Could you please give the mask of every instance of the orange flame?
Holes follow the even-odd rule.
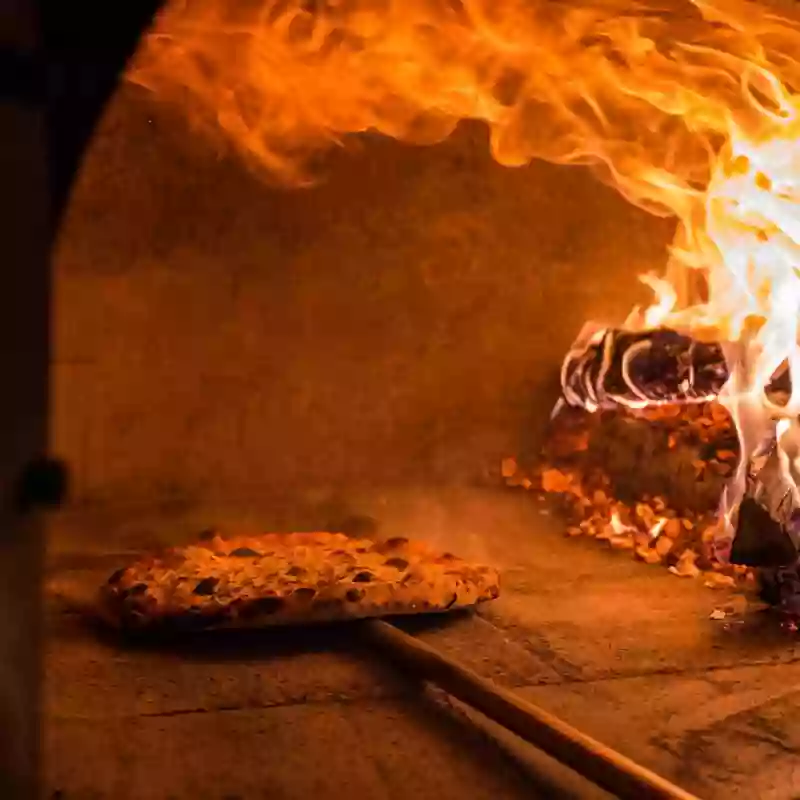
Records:
[[[411,141],[430,142],[446,138],[462,118],[483,119],[491,128],[491,150],[501,164],[518,165],[537,157],[565,163],[596,163],[632,202],[688,221],[702,212],[702,196],[718,146],[729,138],[733,117],[746,117],[765,92],[770,99],[778,79],[793,86],[800,77],[800,68],[787,57],[800,38],[799,26],[745,0],[714,2],[672,0],[667,11],[662,0],[461,0],[175,0],[161,17],[128,77],[189,108],[194,119],[209,130],[218,129],[256,164],[296,181],[309,154],[350,134],[370,130]]]
[[[309,158],[351,134],[371,130],[413,142],[435,142],[448,136],[461,119],[477,119],[489,124],[492,155],[503,165],[520,165],[534,158],[588,164],[632,202],[652,212],[677,217],[679,223],[664,278],[647,278],[656,293],[656,303],[628,321],[638,325],[665,325],[730,341],[732,375],[723,397],[737,418],[746,457],[768,432],[772,415],[795,416],[800,395],[778,409],[763,393],[775,369],[798,365],[797,327],[800,310],[800,64],[792,55],[800,49],[800,17],[785,0],[581,0],[201,0],[178,0],[162,16],[135,64],[130,78],[189,109],[191,118],[207,131],[221,133],[255,166],[295,185],[309,179]],[[729,509],[745,485],[741,470]]]

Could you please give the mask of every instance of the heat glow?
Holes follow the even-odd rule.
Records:
[[[729,518],[743,492],[747,460],[781,420],[781,437],[795,427],[800,394],[776,404],[763,391],[776,369],[799,374],[800,256],[800,65],[792,56],[800,51],[800,15],[791,2],[736,0],[372,0],[182,0],[167,7],[128,76],[166,100],[179,103],[199,127],[232,143],[252,166],[293,185],[311,180],[310,157],[353,134],[370,130],[411,142],[428,143],[445,139],[462,119],[482,119],[490,128],[492,153],[499,163],[513,167],[537,158],[565,164],[587,164],[632,202],[653,213],[677,217],[677,231],[663,276],[644,278],[655,291],[654,304],[630,315],[631,327],[665,326],[726,342],[731,375],[721,397],[737,420],[745,458],[722,509]]]

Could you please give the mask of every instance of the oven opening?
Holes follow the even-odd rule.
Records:
[[[179,798],[475,797],[792,797],[798,792],[794,760],[800,729],[792,712],[800,599],[800,414],[793,376],[799,366],[800,72],[791,57],[800,38],[800,15],[777,0],[534,2],[189,1],[168,3],[143,38],[91,141],[69,199],[53,257],[51,449],[69,469],[70,498],[46,520],[43,782],[50,797]],[[558,720],[576,728],[552,739]]]

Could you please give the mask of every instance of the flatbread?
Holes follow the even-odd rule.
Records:
[[[399,537],[382,542],[351,538],[339,533],[317,532],[313,533],[270,533],[223,538],[219,536],[141,559],[114,573],[100,591],[103,617],[121,627],[138,629],[165,626],[181,629],[246,628],[441,611],[472,606],[499,596],[499,575],[491,567],[471,564],[449,553],[438,552],[424,544]]]

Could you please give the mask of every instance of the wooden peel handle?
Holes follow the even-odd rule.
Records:
[[[367,640],[405,670],[426,681],[432,682],[449,694],[480,712],[597,785],[623,800],[700,800],[694,796],[621,754],[575,729],[558,718],[482,677],[424,643],[382,620],[368,620],[364,625]]]

